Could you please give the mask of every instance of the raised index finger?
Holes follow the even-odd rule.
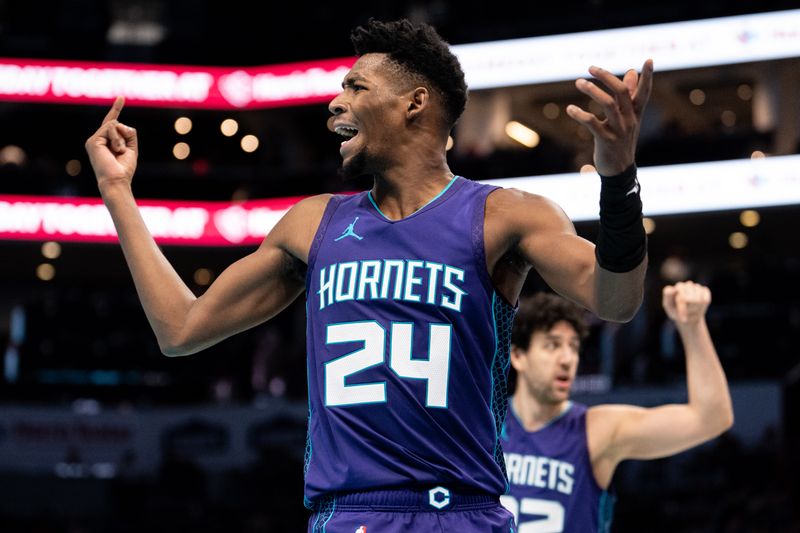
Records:
[[[120,113],[124,106],[125,101],[123,96],[117,96],[111,108],[103,120],[102,124],[105,124],[110,121],[115,120],[119,117]]]

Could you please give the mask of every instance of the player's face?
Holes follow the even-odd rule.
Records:
[[[512,362],[520,377],[524,382],[527,389],[541,403],[558,403],[568,400],[571,386],[576,374],[579,360],[580,338],[572,325],[565,321],[558,321],[549,331],[537,331],[532,335],[528,350],[524,353],[519,350],[512,356]]]
[[[330,102],[329,109],[333,115],[328,121],[328,128],[344,137],[340,150],[342,158],[342,175],[346,178],[367,174],[382,173],[391,163],[392,147],[397,140],[395,136],[402,128],[405,117],[403,95],[398,89],[397,73],[391,70],[384,54],[365,54],[359,58],[343,81],[343,91]]]

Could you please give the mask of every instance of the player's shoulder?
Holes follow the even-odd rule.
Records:
[[[544,203],[550,202],[547,198],[543,196],[512,187],[498,187],[490,193],[487,199],[487,205],[491,204],[509,206],[513,206],[529,204]]]
[[[279,226],[293,231],[295,226],[301,226],[306,227],[310,225],[318,224],[324,214],[327,207],[334,195],[326,193],[303,198],[290,207],[280,221]]]
[[[309,214],[315,212],[320,212],[320,216],[324,211],[334,195],[329,193],[324,193],[303,198],[292,206],[287,213],[298,213]]]
[[[526,214],[549,213],[553,211],[563,212],[558,204],[544,196],[510,187],[508,188],[498,188],[491,192],[488,197],[486,203],[487,214],[491,213],[499,215],[517,213]]]
[[[553,201],[544,196],[513,188],[498,188],[489,195],[486,201],[485,218],[488,225],[504,227],[516,232],[554,227],[561,229],[569,220],[562,208]]]
[[[327,207],[334,195],[328,194],[321,194],[304,198],[291,206],[267,236],[264,242],[268,246],[276,246],[284,249],[294,256],[306,261],[311,244]]]

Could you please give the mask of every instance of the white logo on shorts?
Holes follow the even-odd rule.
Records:
[[[429,504],[434,507],[438,509],[442,509],[450,504],[450,494],[449,490],[441,486],[437,486],[429,491]]]

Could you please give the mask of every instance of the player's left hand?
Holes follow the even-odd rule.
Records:
[[[691,281],[687,281],[664,287],[662,294],[662,305],[668,317],[675,322],[678,327],[698,323],[702,320],[711,301],[711,292],[707,287]]]
[[[598,173],[604,176],[611,176],[621,173],[634,163],[636,146],[643,112],[651,94],[653,73],[653,61],[649,58],[643,65],[641,75],[632,69],[627,71],[621,80],[611,72],[595,66],[589,68],[589,73],[606,86],[610,94],[591,81],[584,79],[575,80],[577,89],[591,98],[601,106],[605,115],[603,119],[574,105],[567,106],[567,114],[588,129],[594,137],[594,162]]]

